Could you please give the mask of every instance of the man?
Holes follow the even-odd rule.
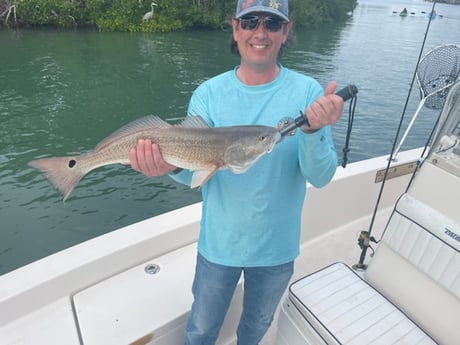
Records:
[[[273,152],[260,158],[246,173],[238,175],[226,170],[219,171],[202,187],[203,207],[196,271],[192,289],[194,301],[186,329],[185,344],[214,344],[240,276],[244,273],[244,293],[243,310],[237,332],[239,345],[254,345],[259,343],[270,325],[275,311],[292,275],[293,263],[299,252],[300,218],[306,190],[306,181],[319,188],[330,181],[336,170],[337,158],[329,125],[337,121],[343,111],[343,100],[334,94],[335,83],[331,82],[324,92],[316,80],[290,70],[277,63],[280,50],[287,41],[293,24],[288,21],[288,0],[238,0],[236,16],[232,21],[233,35],[233,50],[240,55],[240,66],[206,81],[195,90],[188,108],[189,115],[200,115],[213,127],[257,124],[275,126],[283,116],[297,117],[299,110],[306,112],[310,126],[305,125],[292,137],[288,137],[274,147]],[[158,176],[168,173],[177,181],[188,184],[191,179],[191,171],[180,171],[163,160],[158,146],[148,140],[142,140],[129,152],[132,167],[148,176]]]

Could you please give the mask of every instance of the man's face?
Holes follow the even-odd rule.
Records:
[[[233,33],[233,39],[237,42],[238,48],[241,58],[241,64],[247,65],[252,68],[259,70],[272,66],[277,63],[278,54],[282,44],[286,42],[291,27],[291,23],[283,23],[281,18],[265,13],[252,13],[240,19],[235,19],[232,21]],[[278,26],[279,30],[275,31]],[[267,19],[269,23],[265,22]]]

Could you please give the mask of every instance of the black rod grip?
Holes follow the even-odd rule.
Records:
[[[286,134],[291,132],[295,129],[305,124],[309,126],[306,114],[305,114],[301,111],[301,115],[296,118],[293,122],[279,130],[279,132],[281,136],[285,136]],[[357,86],[350,84],[340,90],[335,94],[339,96],[344,100],[344,102],[348,100],[353,97],[355,97],[358,92]]]
[[[342,89],[337,92],[336,95],[341,96],[344,101],[344,102],[349,100],[350,98],[355,97],[358,92],[358,90],[356,86],[351,84],[352,85],[348,85]]]

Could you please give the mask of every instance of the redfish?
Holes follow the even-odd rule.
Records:
[[[58,157],[37,159],[29,162],[30,166],[44,173],[48,180],[61,192],[65,201],[74,188],[82,178],[92,170],[102,166],[119,163],[125,165],[129,164],[129,152],[137,143],[141,139],[149,139],[158,144],[164,160],[172,165],[193,171],[191,188],[202,186],[220,169],[227,169],[237,174],[245,173],[263,154],[271,152],[277,138],[278,131],[275,127],[256,125],[220,127],[212,128],[199,116],[188,116],[180,124],[172,125],[155,116],[149,116],[137,120],[121,128],[100,142],[92,152],[75,156]]]

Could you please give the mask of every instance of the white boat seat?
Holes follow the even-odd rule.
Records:
[[[432,344],[455,345],[460,344],[460,328],[457,323],[460,318],[460,226],[440,213],[410,196],[406,194],[400,198],[387,225],[383,236],[365,274],[365,281],[345,264],[336,263],[294,282],[290,287],[289,296],[282,306],[282,322],[294,323],[297,336],[285,341],[286,344],[303,344],[307,341],[326,344]],[[285,331],[281,339],[289,337]],[[298,313],[302,315],[303,321],[299,321]]]
[[[353,344],[357,345],[372,344],[410,344],[427,345],[436,343],[400,310],[347,266],[342,263],[336,263],[295,282],[290,286],[289,298],[295,307],[316,331],[325,344]]]
[[[460,344],[460,328],[458,324],[460,317],[460,225],[406,193],[400,198],[385,230],[383,237],[367,270],[365,276],[369,283],[383,294],[402,310],[440,344],[455,345]]]

